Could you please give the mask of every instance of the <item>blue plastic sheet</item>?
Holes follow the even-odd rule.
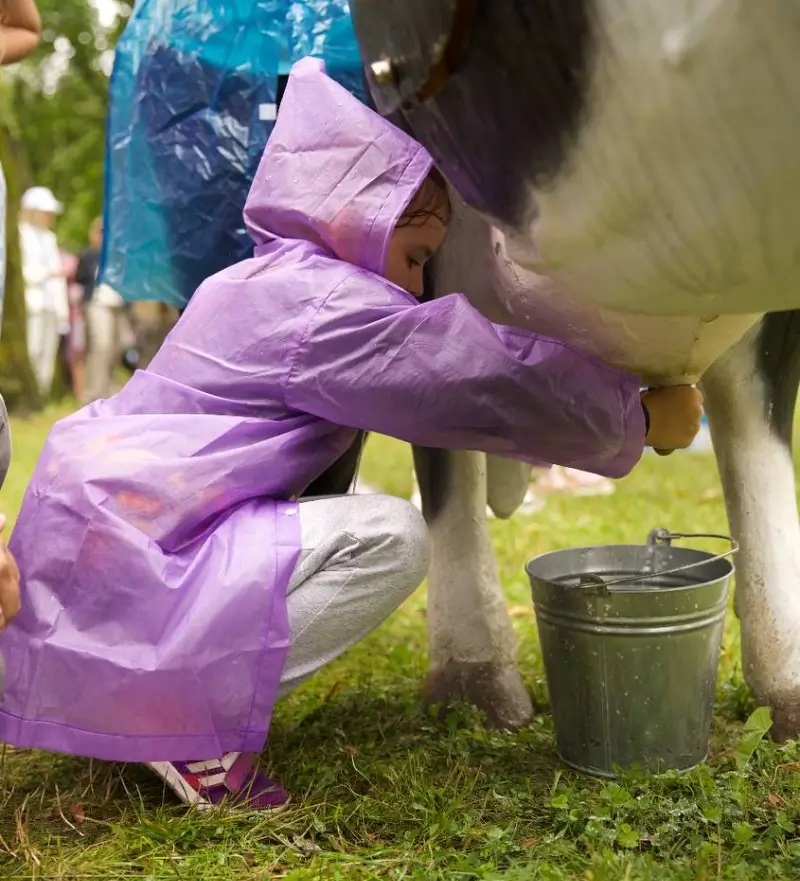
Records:
[[[309,54],[325,59],[329,74],[364,102],[368,97],[347,0],[140,0],[119,42],[111,82],[106,154],[105,237],[100,276],[127,300],[158,300],[183,308],[202,280],[251,254],[252,246],[243,224],[242,210],[256,167],[273,127],[282,81],[292,63]]]

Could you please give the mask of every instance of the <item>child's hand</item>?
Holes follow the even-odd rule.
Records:
[[[17,614],[20,607],[20,574],[15,559],[7,549],[4,541],[0,535],[0,632]],[[5,517],[0,514],[0,534],[5,527]]]
[[[646,444],[652,447],[658,452],[664,454],[690,446],[699,430],[701,421],[703,400],[700,392],[692,386],[684,385],[651,390],[642,394],[642,401],[649,414],[649,429],[646,439]]]

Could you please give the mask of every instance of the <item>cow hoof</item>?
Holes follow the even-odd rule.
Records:
[[[799,738],[800,734],[800,701],[796,699],[784,702],[773,702],[772,711],[773,725],[770,733],[774,740],[780,743]]]
[[[446,707],[455,701],[462,701],[475,706],[485,714],[487,722],[491,727],[507,730],[515,730],[529,723],[533,715],[533,704],[516,666],[503,667],[489,663],[452,661],[445,666],[431,671],[426,680],[425,697],[428,702]]]

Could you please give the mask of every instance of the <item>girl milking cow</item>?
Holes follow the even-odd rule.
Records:
[[[154,360],[119,392],[54,425],[24,499],[10,547],[21,569],[22,609],[1,637],[7,677],[0,717],[0,742],[149,765],[185,803],[207,808],[224,802],[256,810],[278,810],[288,802],[286,790],[260,773],[255,757],[265,744],[274,703],[379,625],[424,580],[427,562],[427,531],[420,514],[402,499],[358,495],[307,498],[308,487],[370,430],[427,446],[484,451],[536,464],[556,463],[618,478],[635,466],[646,444],[666,450],[688,447],[700,426],[701,400],[691,386],[640,394],[639,380],[552,339],[492,324],[457,293],[423,303],[423,268],[446,236],[451,210],[446,187],[425,150],[326,76],[322,63],[308,58],[293,68],[279,115],[244,210],[256,254],[203,283]],[[13,561],[7,556],[1,572],[14,611]]]

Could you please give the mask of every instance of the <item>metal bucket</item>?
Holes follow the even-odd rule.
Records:
[[[611,545],[550,552],[529,562],[526,567],[531,584],[559,754],[567,765],[594,776],[615,777],[616,771],[636,765],[650,771],[687,770],[703,762],[707,755],[718,661],[733,565],[728,558],[739,549],[727,536],[675,534],[659,528],[650,533],[647,545]],[[731,549],[720,555],[670,545],[675,538],[722,538],[731,543]]]

